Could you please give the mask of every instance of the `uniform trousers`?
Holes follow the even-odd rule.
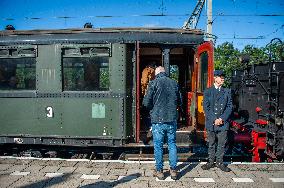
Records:
[[[225,146],[228,139],[227,136],[227,132],[229,131],[207,131],[207,137],[209,145],[208,149],[208,153],[209,157],[208,158],[210,163],[213,163],[215,160],[215,156],[216,158],[216,162],[219,163],[223,163],[223,159],[225,151]]]

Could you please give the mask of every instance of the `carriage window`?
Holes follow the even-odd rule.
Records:
[[[179,80],[179,67],[176,65],[170,65],[170,78],[178,82]]]
[[[0,58],[0,90],[35,90],[36,88],[36,62],[35,58]]]
[[[110,86],[109,77],[109,56],[96,56],[94,57],[69,57],[63,58],[63,82],[65,91],[108,91]]]
[[[203,52],[200,57],[201,68],[200,71],[200,89],[202,92],[207,88],[208,74],[208,54],[207,52]]]

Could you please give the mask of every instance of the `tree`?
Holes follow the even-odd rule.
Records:
[[[249,65],[255,64],[266,63],[270,61],[284,61],[284,53],[283,51],[284,47],[283,42],[279,39],[274,39],[265,47],[257,48],[251,45],[246,45],[242,51],[240,52],[238,49],[234,48],[233,44],[229,42],[226,42],[216,47],[214,53],[214,59],[215,69],[221,69],[225,72],[226,76],[225,85],[229,85],[231,75],[234,70],[241,70],[245,68]],[[247,63],[242,63],[241,57],[243,57],[246,56]]]
[[[276,38],[274,39],[272,39],[270,43],[266,45],[266,47],[264,49],[268,56],[268,58],[270,57],[272,61],[280,61],[284,62],[284,45],[282,41],[280,39]]]
[[[263,48],[258,48],[254,47],[251,45],[246,45],[242,51],[241,54],[244,54],[249,56],[249,62],[250,66],[252,64],[258,64],[267,62],[268,58],[268,54],[266,53],[266,49],[262,47]]]
[[[220,69],[224,71],[226,75],[225,85],[227,85],[229,84],[231,75],[232,75],[232,71],[235,70],[242,68],[242,65],[239,60],[240,54],[239,50],[235,48],[234,47],[232,43],[226,42],[222,44],[217,46],[215,49],[214,53],[214,57],[215,69]]]

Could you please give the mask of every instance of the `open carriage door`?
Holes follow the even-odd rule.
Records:
[[[205,89],[209,87],[213,84],[213,72],[214,68],[213,57],[213,50],[214,50],[212,42],[206,42],[197,47],[197,51],[195,55],[195,65],[194,69],[196,82],[195,88],[196,94],[196,105],[197,103],[196,110],[196,129],[202,131],[204,130],[205,124],[205,118],[203,108],[203,94]]]

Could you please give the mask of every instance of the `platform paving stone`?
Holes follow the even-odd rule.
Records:
[[[254,175],[255,174],[247,170],[246,171],[240,170],[234,170],[234,174],[235,173],[237,178],[244,178],[242,177],[250,178],[254,178],[252,179],[256,178],[258,178]]]
[[[251,173],[253,173],[253,174],[256,178],[257,179],[261,181],[266,180],[271,177],[272,177],[270,173],[266,171],[255,171]]]
[[[280,182],[284,183],[284,178],[268,178],[273,182]]]
[[[138,167],[141,169],[150,169],[154,170],[155,168],[155,164],[153,163],[149,164],[142,164]]]
[[[135,169],[140,169],[142,165],[143,167],[143,165],[138,164],[140,163],[126,163],[125,166],[126,169],[132,169],[130,168]]]
[[[69,161],[65,160],[61,162],[59,166],[62,167],[75,167],[78,162],[79,161]]]
[[[284,177],[284,171],[270,171],[269,174],[271,177],[280,178],[280,177]]]
[[[52,178],[57,177],[61,177],[65,174],[57,172],[56,172],[52,173],[46,173],[45,176],[48,177]]]
[[[127,171],[127,169],[109,169],[108,175],[126,175]]]
[[[109,162],[106,162],[93,160],[93,161],[90,162],[96,167],[105,168],[107,168],[109,164]]]
[[[141,176],[145,176],[145,170],[143,169],[128,169],[126,175],[137,174],[137,173]]]
[[[118,163],[115,162],[113,163],[109,163],[107,167],[113,169],[124,169],[125,167],[125,163],[116,162]]]
[[[83,180],[77,179],[71,179],[71,180],[63,182],[63,183],[58,186],[57,185],[53,185],[55,186],[55,188],[59,187],[60,188],[60,187],[65,188],[78,188]]]
[[[75,171],[73,172],[77,173],[88,174],[93,171],[93,168],[81,167],[76,167]]]
[[[135,163],[127,162],[123,163],[122,161],[117,162],[89,161],[73,161],[59,160],[59,162],[52,160],[48,163],[53,165],[51,166],[42,165],[42,163],[37,163],[38,165],[33,160],[25,165],[11,160],[12,164],[6,163],[0,163],[0,169],[2,164],[2,171],[0,170],[0,188],[5,187],[19,187],[23,186],[30,187],[83,187],[143,187],[173,187],[177,188],[188,187],[204,187],[208,188],[215,187],[224,187],[228,188],[233,187],[279,187],[284,188],[284,182],[275,182],[271,181],[282,181],[284,178],[284,163],[272,168],[264,164],[228,164],[233,171],[226,173],[217,168],[212,169],[205,171],[201,169],[202,163],[178,163],[179,176],[177,181],[170,180],[169,165],[166,161],[164,168],[165,175],[170,181],[157,181],[153,175],[154,163],[137,162]],[[19,172],[30,172],[30,174],[24,175],[12,175],[6,173],[8,172],[12,173],[21,168],[22,166],[27,167]],[[202,178],[209,178],[215,182],[196,182],[196,180]],[[46,173],[61,173],[60,176],[52,176],[46,177]],[[83,165],[87,162],[90,168]],[[85,179],[81,178],[85,173]],[[81,167],[77,164],[83,164]],[[5,175],[1,174],[5,171]],[[94,178],[99,176],[99,179]],[[271,179],[273,178],[280,178],[278,179]],[[54,164],[60,164],[55,166]]]
[[[49,180],[45,186],[46,187],[57,186],[61,184],[63,185],[68,179],[68,176],[70,176],[69,174],[65,174],[63,175],[51,177],[50,182]]]
[[[219,169],[214,171],[219,179],[219,180],[223,181],[224,178],[232,178],[237,177],[235,173],[235,170],[233,170],[229,172],[224,172]]]
[[[29,174],[30,174],[30,172],[24,171],[15,171],[9,175],[20,176],[25,176]]]
[[[154,177],[153,176],[149,177],[143,176],[141,176],[137,178],[137,181],[153,181]]]
[[[33,174],[34,173],[38,173],[46,166],[33,165],[28,166],[25,170],[28,171],[29,171]]]
[[[154,179],[153,181],[149,181],[149,187],[177,187],[182,186],[182,182],[174,181],[157,181]]]
[[[117,180],[119,176],[117,175],[100,175],[99,181],[100,180],[113,181]]]
[[[212,178],[204,177],[200,178],[194,178],[194,181],[197,182],[203,182],[201,183],[208,182],[206,183],[210,182],[214,182],[216,181]]]
[[[180,172],[180,176],[185,177],[192,177],[190,178],[200,177],[199,171],[195,169],[193,169],[189,171],[184,172],[186,171],[178,171]]]
[[[149,187],[149,183],[150,182],[146,181],[141,180],[143,181],[138,180],[136,181],[135,182],[134,188],[145,188]]]
[[[48,161],[44,160],[46,161],[40,160],[32,160],[29,164],[29,165],[33,165],[46,166],[46,162]]]
[[[39,171],[41,172],[57,172],[60,167],[58,166],[46,166]]]
[[[94,167],[90,173],[91,174],[97,174],[102,175],[106,174],[104,175],[110,174],[110,171],[112,171],[112,169],[106,168],[99,168],[95,167],[97,168]]]
[[[207,171],[198,172],[199,177],[201,178],[205,178],[210,177],[215,179],[219,179],[220,178],[218,174],[217,173],[218,169],[217,171],[215,170],[211,170],[211,169]],[[225,176],[227,177],[227,172]],[[189,171],[188,173],[190,173]]]
[[[12,158],[8,159],[10,158],[4,159],[5,158],[0,158],[0,164],[9,164],[20,165],[24,165],[22,164],[26,165],[32,162],[32,160],[23,158],[22,159]]]
[[[74,167],[83,167],[92,168],[96,167],[96,163],[94,163],[90,161],[80,161],[76,163]]]
[[[64,177],[64,181],[60,182],[58,185],[67,187],[69,188],[71,185],[73,188],[76,184],[77,186],[78,187],[83,180],[84,179],[79,178],[83,175],[82,174],[76,173],[72,173],[70,174],[64,174],[63,179]],[[69,185],[70,183],[70,186]]]
[[[114,187],[117,188],[136,188],[137,187],[137,183],[133,182],[124,182],[122,183],[114,184]]]
[[[65,161],[61,160],[42,160],[42,163],[43,161],[45,165],[48,166],[59,166],[60,168],[60,164]]]
[[[23,176],[22,178],[17,181],[16,181],[9,187],[25,187],[23,186],[32,187],[43,187],[46,183],[47,185],[47,182],[51,180],[51,178],[45,177],[41,175],[26,175],[28,176]]]
[[[22,176],[17,176],[5,175],[1,175],[0,178],[0,187],[2,188],[6,188],[10,187],[8,188],[12,187],[12,184],[18,181],[22,178],[24,177]]]
[[[2,171],[6,170],[10,167],[14,165],[8,164],[0,164],[0,171]]]
[[[7,170],[0,171],[0,174],[5,175],[5,174],[9,174],[15,171],[13,168],[14,165],[9,165],[9,168],[5,169]]]
[[[118,176],[117,181],[133,181],[137,179],[138,178],[140,177],[136,175],[129,175],[127,176]]]
[[[100,175],[94,175],[84,174],[79,178],[84,179],[95,179],[96,180],[100,178]]]
[[[74,167],[60,167],[58,171],[56,172],[67,173],[71,173],[75,171],[77,169]]]
[[[283,171],[283,165],[278,165],[274,164],[272,165],[267,165],[266,169],[269,171]]]
[[[152,169],[145,169],[145,171],[144,176],[148,177],[152,177],[154,173],[154,170]]]
[[[88,187],[92,188],[90,187],[95,187],[95,186],[99,187],[99,183],[102,182],[106,182],[105,185],[108,185],[106,184],[110,185],[111,184],[107,181],[103,180],[104,181],[100,180],[96,180],[88,179],[89,180],[85,180],[81,181],[81,182],[79,187],[85,187],[83,188]]]
[[[234,182],[241,182],[250,183],[254,182],[254,180],[250,178],[232,178]]]
[[[13,169],[13,171],[21,171],[25,170],[28,166],[24,165],[14,165],[12,166],[8,169]]]

